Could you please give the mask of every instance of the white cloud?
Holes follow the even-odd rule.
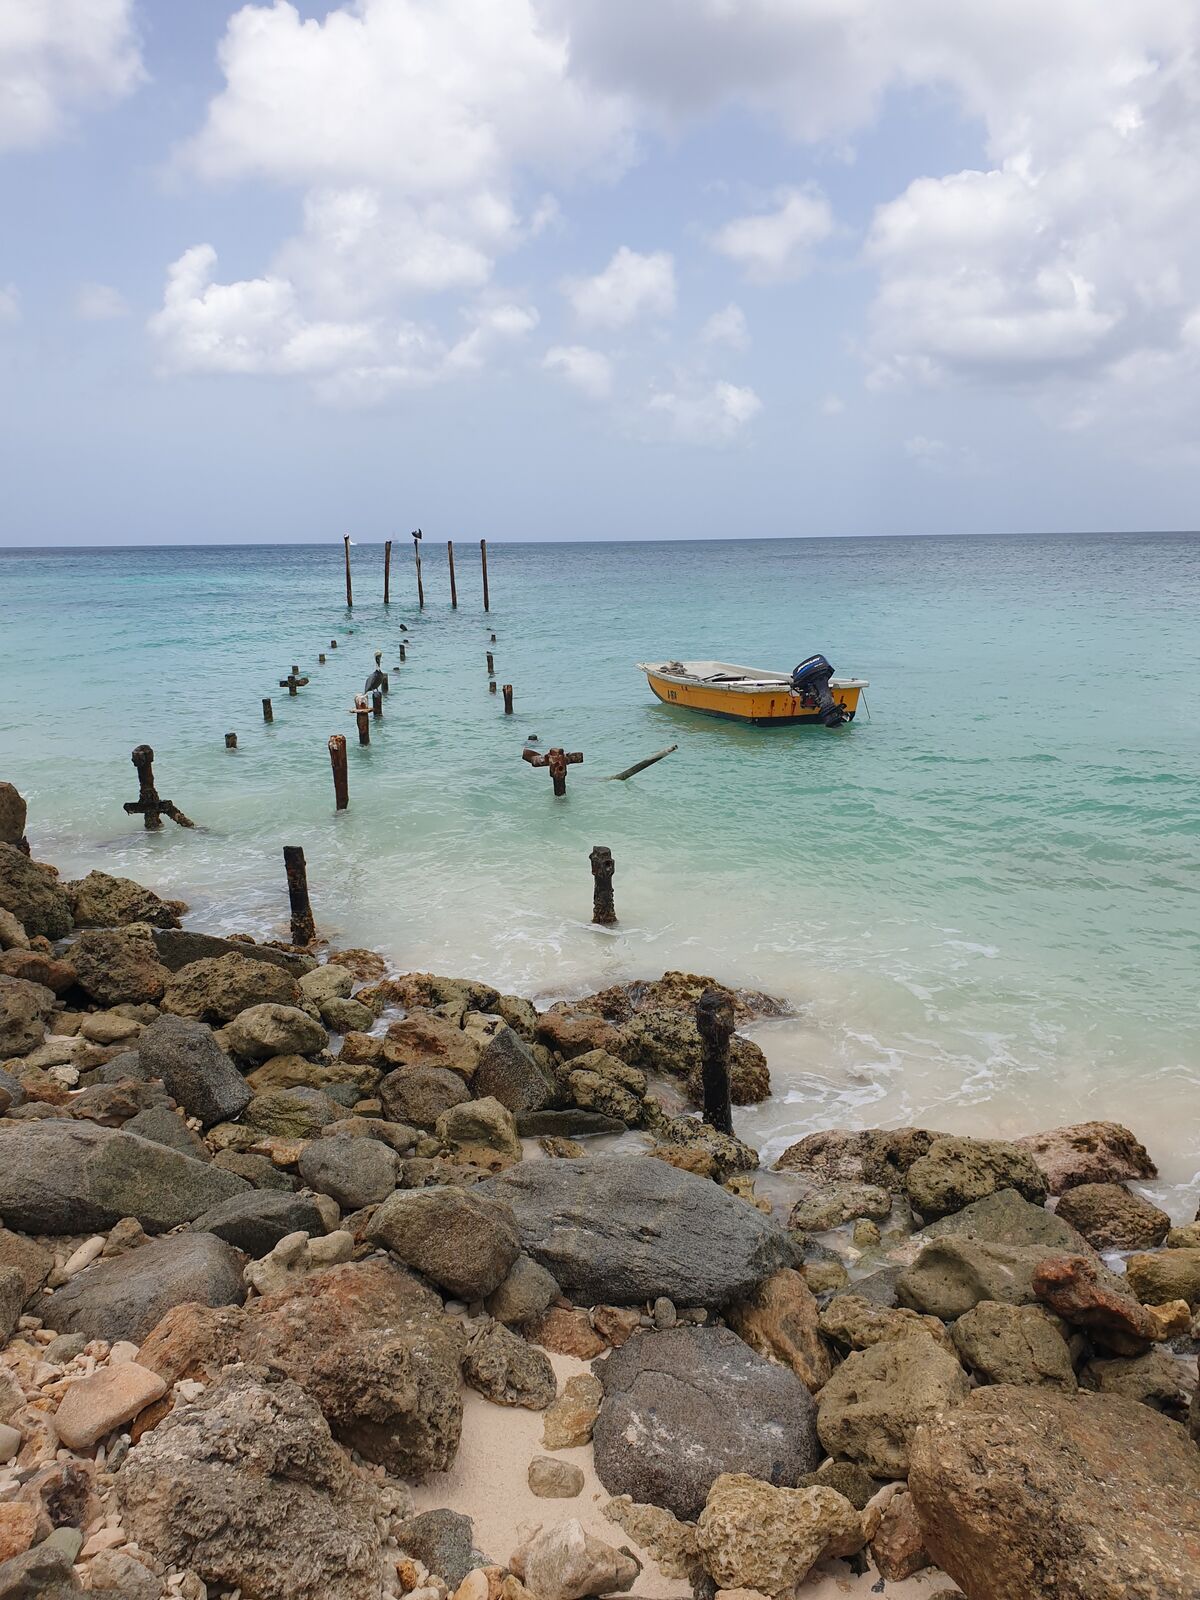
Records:
[[[21,313],[19,292],[15,284],[11,283],[4,284],[0,283],[0,324],[7,322],[15,322],[20,320]]]
[[[591,399],[605,399],[611,394],[613,383],[613,366],[611,360],[601,352],[582,345],[555,345],[547,351],[542,364],[546,370],[559,374],[566,382]]]
[[[676,291],[673,256],[661,251],[643,255],[621,245],[605,269],[595,276],[568,280],[563,290],[580,322],[608,328],[623,327],[643,316],[668,316],[674,311]]]
[[[737,304],[731,303],[709,317],[700,330],[701,343],[712,345],[723,345],[736,350],[743,350],[748,347],[750,340],[745,314]]]
[[[813,248],[829,236],[833,229],[833,216],[827,199],[816,190],[785,189],[777,192],[775,209],[733,219],[718,230],[711,240],[713,248],[739,265],[751,280],[759,282],[777,282],[797,277],[808,268]]]
[[[682,442],[704,445],[727,445],[739,437],[762,408],[762,403],[754,389],[719,380],[710,384],[680,383],[674,389],[653,394],[647,404],[648,413],[667,424],[669,435]]]
[[[115,287],[98,283],[83,283],[77,290],[74,301],[74,312],[77,317],[86,321],[99,321],[119,319],[129,315],[129,308],[124,298]]]
[[[820,404],[820,410],[823,415],[831,417],[843,414],[846,409],[845,401],[838,395],[831,393],[824,396]]]
[[[133,0],[0,0],[0,150],[39,146],[63,131],[75,114],[119,99],[133,92],[144,76],[133,23]]]

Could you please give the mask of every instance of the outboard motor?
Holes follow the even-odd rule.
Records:
[[[791,679],[791,689],[801,696],[803,703],[818,708],[822,723],[831,728],[840,726],[847,720],[847,714],[834,700],[828,684],[835,670],[822,654],[814,654],[795,667]]]

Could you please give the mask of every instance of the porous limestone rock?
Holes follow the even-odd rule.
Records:
[[[452,1295],[468,1303],[488,1297],[501,1285],[521,1250],[512,1210],[496,1197],[474,1190],[447,1187],[395,1192],[376,1211],[366,1232],[369,1239],[384,1246],[398,1261],[417,1270]]]
[[[905,1177],[905,1190],[916,1212],[929,1221],[954,1213],[1000,1189],[1013,1188],[1029,1201],[1039,1202],[1045,1198],[1047,1183],[1029,1151],[1003,1141],[948,1137],[933,1142],[927,1153],[912,1164]]]
[[[792,1600],[816,1563],[829,1557],[850,1555],[861,1549],[866,1541],[862,1515],[842,1496],[829,1487],[778,1488],[743,1473],[727,1473],[715,1479],[696,1524],[697,1542],[705,1566],[719,1587],[751,1589],[774,1600]]]
[[[1076,1186],[1088,1183],[1105,1183],[1157,1178],[1157,1168],[1145,1148],[1131,1131],[1116,1122],[1092,1121],[1024,1136],[1015,1142],[1031,1154],[1042,1170],[1050,1194],[1059,1195]]]
[[[904,1339],[884,1341],[865,1350],[851,1353],[832,1375],[818,1398],[817,1430],[822,1444],[831,1455],[857,1462],[877,1478],[904,1478],[907,1474],[910,1443],[918,1426],[960,1403],[970,1391],[969,1381],[959,1362],[931,1339],[918,1335]]]
[[[585,1532],[578,1519],[570,1519],[545,1530],[540,1525],[523,1531],[524,1539],[510,1559],[510,1566],[536,1600],[575,1600],[630,1590],[641,1570],[635,1560]]]

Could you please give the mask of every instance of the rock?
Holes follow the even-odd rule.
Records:
[[[652,1556],[666,1579],[683,1579],[694,1586],[705,1582],[706,1576],[701,1561],[695,1525],[681,1521],[661,1507],[634,1503],[628,1495],[610,1499],[603,1507],[604,1516],[619,1525],[636,1544]]]
[[[193,1232],[213,1234],[255,1259],[265,1255],[285,1237],[299,1231],[318,1236],[326,1231],[321,1214],[310,1198],[300,1194],[253,1190],[235,1195],[204,1212],[192,1225]]]
[[[513,1113],[539,1111],[553,1105],[558,1093],[553,1075],[541,1065],[527,1044],[512,1027],[504,1027],[485,1045],[479,1057],[473,1079],[474,1092],[480,1096],[494,1098]]]
[[[354,982],[353,974],[341,963],[332,963],[315,967],[299,979],[299,985],[303,998],[319,1007],[330,1000],[349,998],[352,994]]]
[[[71,1116],[92,1121],[107,1126],[115,1126],[127,1123],[142,1111],[156,1107],[168,1108],[168,1097],[163,1089],[146,1081],[128,1079],[112,1083],[93,1084],[72,1097],[68,1108]]]
[[[71,899],[75,926],[82,928],[115,928],[137,923],[164,929],[180,928],[179,918],[169,904],[152,891],[127,878],[115,877],[95,869],[83,879],[66,887]]]
[[[437,1068],[453,1071],[468,1083],[473,1078],[483,1047],[478,1039],[445,1017],[429,1012],[416,1012],[388,1026],[385,1045],[385,1058],[394,1066],[410,1068]]]
[[[764,1596],[791,1598],[816,1564],[829,1557],[850,1555],[863,1547],[865,1540],[862,1515],[842,1496],[829,1487],[779,1488],[742,1473],[726,1473],[715,1479],[697,1523],[697,1540],[704,1565],[717,1584],[725,1588],[751,1589]]]
[[[471,1386],[494,1403],[542,1411],[554,1401],[557,1387],[553,1368],[545,1355],[500,1323],[492,1320],[470,1337],[463,1365],[464,1377]]]
[[[1173,1227],[1169,1230],[1165,1240],[1166,1247],[1171,1249],[1178,1248],[1200,1248],[1200,1221],[1194,1221],[1177,1227]]]
[[[1129,1355],[1142,1353],[1148,1343],[1160,1336],[1160,1323],[1124,1288],[1121,1281],[1091,1260],[1081,1256],[1051,1256],[1040,1262],[1033,1276],[1032,1285],[1036,1298],[1073,1327],[1086,1328],[1094,1341],[1118,1354]]]
[[[804,1488],[818,1486],[832,1488],[845,1497],[858,1510],[863,1510],[880,1489],[880,1483],[856,1463],[829,1460],[815,1472],[805,1476],[796,1487]]]
[[[1043,1205],[1030,1203],[1012,1189],[1001,1189],[927,1226],[924,1231],[927,1238],[961,1237],[975,1239],[991,1244],[1047,1246],[1050,1251],[1090,1253],[1086,1240],[1062,1218],[1049,1211]]]
[[[511,1209],[501,1199],[476,1190],[442,1188],[393,1193],[379,1208],[368,1227],[368,1239],[382,1244],[401,1262],[421,1272],[449,1294],[470,1304],[493,1293],[506,1277],[521,1248]]]
[[[1004,1304],[984,1301],[976,1305],[956,1322],[951,1333],[955,1347],[964,1365],[984,1384],[1048,1385],[1072,1392],[1078,1387],[1068,1347],[1054,1320],[1040,1306]]]
[[[55,1427],[61,1440],[69,1449],[82,1450],[95,1444],[118,1425],[135,1417],[143,1408],[165,1395],[167,1386],[159,1375],[130,1361],[102,1368],[68,1386],[55,1415]]]
[[[304,1011],[294,1006],[276,1003],[253,1004],[240,1012],[227,1024],[226,1035],[233,1050],[240,1056],[257,1061],[290,1054],[309,1055],[324,1049],[328,1041],[326,1030]]]
[[[15,1330],[26,1298],[25,1281],[21,1271],[14,1267],[0,1267],[0,1344],[6,1342]]]
[[[1001,1189],[1013,1188],[1027,1199],[1038,1203],[1046,1197],[1046,1183],[1030,1152],[1002,1141],[949,1137],[937,1141],[908,1170],[904,1187],[915,1210],[928,1220],[941,1218]]]
[[[54,1010],[55,998],[53,991],[40,984],[3,974],[0,978],[0,1058],[24,1056],[41,1044],[46,1032],[46,1025]]]
[[[400,1547],[439,1577],[454,1586],[460,1585],[470,1572],[486,1564],[486,1559],[473,1547],[473,1527],[469,1517],[448,1509],[439,1509],[410,1517],[398,1527],[396,1535]]]
[[[1153,1305],[1162,1305],[1175,1300],[1185,1300],[1193,1307],[1200,1303],[1200,1248],[1177,1248],[1158,1253],[1130,1255],[1126,1263],[1126,1276],[1130,1291],[1141,1302]]]
[[[172,972],[176,973],[200,960],[217,959],[229,955],[274,966],[298,979],[316,966],[315,958],[309,955],[275,948],[268,945],[261,946],[242,939],[228,939],[186,930],[161,930],[155,929],[153,933],[160,961]],[[280,1003],[295,1003],[295,999],[284,999]],[[263,995],[261,999],[278,998],[274,995]]]
[[[863,1350],[885,1341],[914,1336],[929,1336],[951,1353],[953,1349],[941,1320],[935,1316],[924,1315],[907,1308],[880,1306],[857,1294],[848,1293],[835,1296],[820,1314],[818,1328],[823,1336],[844,1349]]]
[[[162,1586],[160,1578],[144,1564],[121,1550],[106,1550],[96,1555],[88,1562],[88,1571],[93,1593],[114,1595],[117,1600],[160,1600]]]
[[[819,1311],[816,1300],[801,1274],[792,1268],[782,1268],[758,1286],[749,1296],[726,1309],[726,1322],[752,1349],[791,1368],[811,1392],[817,1392],[831,1375],[832,1363],[818,1332]]]
[[[142,1032],[143,1023],[116,1010],[88,1014],[84,1018],[79,1029],[79,1034],[92,1042],[104,1046],[126,1043]]]
[[[224,1375],[193,1402],[181,1403],[130,1451],[116,1479],[126,1529],[141,1548],[167,1563],[195,1571],[203,1582],[267,1600],[357,1600],[379,1588],[382,1576],[380,1544],[366,1483],[355,1479],[318,1408],[295,1383],[267,1370],[242,1367]]]
[[[572,1308],[553,1304],[547,1311],[527,1324],[524,1331],[528,1339],[556,1353],[570,1355],[581,1360],[591,1360],[602,1354],[608,1346],[603,1336],[593,1327],[590,1314],[581,1308]]]
[[[131,1249],[140,1247],[147,1242],[145,1232],[135,1218],[124,1218],[110,1231],[102,1249],[102,1255],[107,1258],[123,1254]]]
[[[139,1063],[150,1076],[160,1078],[171,1097],[190,1115],[197,1117],[206,1127],[238,1116],[250,1102],[252,1093],[228,1056],[218,1045],[211,1029],[200,1021],[179,1016],[161,1016],[143,1031],[138,1040]]]
[[[884,1188],[895,1193],[904,1191],[904,1180],[913,1162],[927,1154],[933,1143],[947,1136],[915,1127],[892,1130],[873,1129],[849,1131],[841,1129],[819,1130],[788,1147],[776,1162],[776,1170],[805,1172],[825,1182],[864,1183]]]
[[[545,1456],[535,1456],[530,1462],[527,1474],[528,1485],[531,1492],[540,1498],[574,1498],[582,1492],[585,1480],[583,1470],[572,1463]]]
[[[630,1590],[637,1578],[641,1567],[634,1559],[586,1533],[578,1520],[570,1519],[543,1531],[541,1527],[530,1530],[528,1536],[510,1558],[511,1569],[520,1577],[535,1600],[574,1600]]]
[[[1195,1377],[1182,1360],[1161,1350],[1156,1350],[1144,1355],[1130,1358],[1092,1358],[1080,1372],[1080,1384],[1084,1389],[1117,1395],[1149,1406],[1181,1422],[1187,1421],[1190,1404],[1196,1391]]]
[[[821,1444],[830,1454],[860,1463],[873,1477],[903,1478],[907,1475],[910,1440],[918,1427],[964,1400],[971,1387],[959,1362],[931,1339],[918,1336],[881,1342],[865,1350],[851,1353],[836,1370],[819,1395],[817,1429]]]
[[[311,1239],[306,1231],[299,1231],[285,1236],[263,1258],[248,1263],[244,1274],[246,1282],[262,1296],[275,1295],[285,1290],[298,1280],[314,1272],[349,1261],[353,1253],[354,1235],[347,1230],[335,1230],[325,1235]]]
[[[0,1067],[0,1117],[25,1105],[27,1096],[19,1080]]]
[[[385,1113],[389,1119],[422,1128],[433,1128],[445,1112],[470,1100],[470,1091],[458,1074],[443,1068],[403,1067],[388,1074],[379,1085],[379,1093]]]
[[[246,1073],[246,1081],[255,1094],[263,1094],[277,1090],[303,1087],[319,1089],[333,1097],[342,1098],[349,1096],[348,1103],[353,1104],[360,1098],[373,1093],[378,1086],[380,1075],[375,1068],[337,1059],[330,1064],[313,1061],[293,1053],[272,1057]]]
[[[42,1356],[49,1364],[65,1365],[84,1349],[88,1341],[84,1334],[66,1334],[57,1336],[51,1343],[43,1348]]]
[[[153,1105],[129,1118],[122,1126],[126,1133],[169,1147],[194,1160],[209,1162],[212,1158],[202,1139],[189,1127],[178,1112],[165,1105]]]
[[[732,1467],[743,1467],[770,1483],[792,1485],[821,1460],[814,1427],[815,1407],[808,1391],[793,1372],[762,1359],[726,1328],[689,1326],[638,1336],[597,1366],[605,1394],[592,1439],[598,1477],[611,1494],[630,1494],[636,1501],[662,1505],[684,1520],[696,1517],[714,1480]],[[730,1395],[737,1394],[737,1408],[730,1407]]]
[[[321,1020],[331,1031],[343,1034],[358,1030],[370,1029],[375,1019],[374,1015],[368,1007],[353,999],[328,999],[319,1008]]]
[[[644,1071],[683,1078],[694,1104],[703,1104],[700,1076],[701,1046],[693,1008],[686,1014],[669,1008],[652,1006],[642,1010],[621,1028],[618,1040],[603,1046]],[[770,1096],[770,1079],[765,1057],[760,1048],[749,1040],[735,1033],[730,1046],[730,1079],[731,1099],[736,1106],[759,1103]]]
[[[553,1007],[538,1018],[536,1041],[545,1046],[567,1061],[595,1049],[615,1050],[621,1043],[621,1033],[610,1023],[595,1015],[575,1014],[572,1010]]]
[[[553,1138],[582,1137],[625,1132],[625,1125],[621,1120],[578,1108],[561,1109],[516,1114],[517,1131],[523,1137],[544,1137]]]
[[[31,948],[28,937],[18,918],[5,908],[0,907],[0,950],[14,950],[25,951]]]
[[[603,1385],[593,1374],[574,1375],[565,1383],[562,1395],[549,1406],[543,1417],[543,1447],[552,1450],[577,1448],[591,1443],[603,1396]]]
[[[75,969],[79,986],[93,999],[102,1005],[155,1003],[162,998],[168,974],[158,961],[156,948],[148,930],[143,927],[107,930],[95,929],[85,930],[71,948],[71,962]]]
[[[296,1180],[276,1166],[268,1157],[235,1150],[222,1150],[213,1159],[214,1165],[241,1178],[258,1189],[268,1189],[280,1192],[292,1192],[297,1188]]]
[[[523,1151],[512,1114],[498,1100],[485,1098],[466,1102],[444,1111],[437,1119],[436,1132],[438,1138],[453,1149],[459,1161],[468,1162],[492,1170],[521,1161]]]
[[[43,936],[52,940],[63,938],[72,931],[73,922],[69,899],[56,875],[50,868],[33,861],[12,843],[0,842],[0,907],[14,915],[27,936]]]
[[[289,1140],[304,1140],[317,1137],[326,1126],[341,1119],[345,1110],[322,1091],[308,1087],[274,1091],[252,1097],[241,1115],[244,1125],[265,1134]]]
[[[213,1166],[186,1157],[167,1147],[117,1130],[79,1121],[55,1119],[21,1124],[4,1135],[4,1161],[0,1163],[0,1216],[19,1230],[35,1234],[74,1233],[108,1229],[125,1217],[135,1217],[148,1232],[161,1232],[192,1220],[210,1206],[244,1190],[244,1181]]]
[[[301,994],[297,982],[289,973],[258,956],[242,953],[240,946],[237,952],[193,961],[175,971],[167,985],[162,1004],[164,1011],[204,1022],[223,1024],[229,1022],[246,1009],[264,1003],[292,1007],[299,1005]],[[161,957],[163,940],[157,939],[155,943]]]
[[[54,995],[61,995],[72,986],[76,978],[75,969],[69,962],[55,959],[41,951],[17,949],[5,949],[0,955],[0,974],[40,985],[51,990]]]
[[[892,1198],[888,1191],[873,1185],[840,1182],[825,1185],[804,1196],[794,1207],[789,1218],[789,1226],[802,1232],[824,1231],[856,1218],[886,1218],[892,1210]]]
[[[930,1555],[975,1600],[1026,1600],[1033,1594],[1061,1596],[1063,1600],[1188,1600],[1200,1590],[1200,1460],[1182,1428],[1134,1402],[1113,1397],[1001,1386],[976,1391],[969,1400],[920,1431],[913,1443],[909,1483]]]
[[[21,1276],[24,1288],[23,1299],[29,1299],[43,1286],[54,1264],[53,1254],[41,1245],[19,1233],[0,1227],[0,1268],[11,1268],[17,1270]]]
[[[902,1581],[933,1564],[924,1545],[919,1520],[910,1494],[900,1490],[888,1501],[881,1514],[878,1527],[870,1541],[870,1554],[883,1579],[888,1582]]]
[[[309,1187],[332,1197],[344,1211],[352,1211],[381,1202],[395,1189],[400,1162],[397,1153],[379,1140],[344,1136],[316,1138],[304,1147],[298,1165],[300,1176]]]
[[[1015,1142],[1033,1156],[1044,1174],[1049,1194],[1060,1195],[1077,1185],[1157,1178],[1157,1169],[1144,1147],[1128,1129],[1115,1122],[1092,1121],[1026,1136]]]
[[[211,1307],[239,1304],[244,1297],[240,1259],[233,1249],[210,1233],[177,1235],[152,1241],[128,1254],[102,1260],[83,1271],[41,1303],[40,1312],[46,1325],[60,1332],[78,1332],[109,1341],[127,1339],[138,1345],[172,1307],[192,1302]]]
[[[552,1273],[567,1296],[582,1304],[637,1304],[664,1295],[681,1304],[714,1308],[747,1294],[780,1267],[793,1264],[793,1249],[783,1228],[710,1182],[644,1157],[601,1156],[580,1160],[526,1162],[489,1181],[482,1189],[511,1204],[524,1250]]]
[[[1101,1250],[1119,1250],[1142,1249],[1162,1244],[1172,1224],[1169,1215],[1140,1196],[1132,1193],[1119,1184],[1094,1183],[1075,1186],[1064,1194],[1057,1208],[1057,1216],[1078,1230],[1089,1243]]]
[[[725,1181],[733,1174],[746,1172],[758,1167],[758,1153],[736,1137],[726,1134],[690,1115],[668,1119],[656,1125],[655,1134],[663,1143],[650,1152],[660,1159],[665,1159],[687,1170],[694,1170],[678,1158],[682,1156],[704,1156],[707,1162],[705,1174]]]
[[[43,1540],[41,1544],[23,1550],[0,1564],[0,1600],[71,1600],[81,1592],[81,1587],[72,1570],[72,1557],[50,1544],[51,1540]],[[7,1507],[0,1507],[0,1513],[7,1511]]]
[[[27,803],[15,786],[7,782],[0,782],[0,842],[17,847],[23,845],[27,816]]]
[[[558,1284],[550,1273],[527,1255],[519,1254],[504,1279],[486,1302],[486,1309],[496,1320],[510,1326],[521,1326],[542,1315],[559,1295]]]
[[[981,1301],[999,1301],[1009,1305],[1030,1304],[1037,1298],[1033,1285],[1035,1271],[1047,1257],[1046,1247],[988,1244],[968,1237],[935,1239],[922,1250],[915,1263],[900,1276],[896,1284],[897,1300],[904,1306],[948,1320],[961,1316]]]

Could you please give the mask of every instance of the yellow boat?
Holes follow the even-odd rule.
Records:
[[[763,726],[818,724],[834,727],[854,719],[863,690],[869,686],[869,679],[837,677],[824,656],[813,656],[789,674],[715,661],[669,662],[658,664],[638,663],[654,693],[663,703]]]

